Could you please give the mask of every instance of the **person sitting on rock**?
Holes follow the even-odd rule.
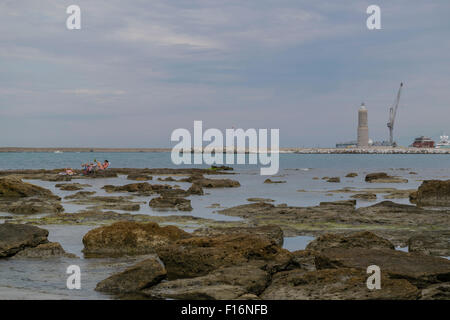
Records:
[[[109,166],[110,164],[108,160],[104,160],[104,162],[102,165],[98,160],[97,163],[97,167],[101,170],[106,170]]]
[[[83,169],[83,173],[85,174],[89,174],[93,172],[95,172],[96,166],[98,165],[91,163],[84,163],[86,164],[82,164]]]

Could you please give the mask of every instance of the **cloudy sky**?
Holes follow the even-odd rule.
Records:
[[[404,80],[405,85],[395,130],[400,144],[409,144],[416,135],[429,135],[436,139],[444,131],[450,132],[450,1],[372,0],[321,1],[301,0],[150,0],[121,1],[117,0],[0,0],[0,146],[49,147],[87,146],[96,147],[171,147],[170,134],[176,128],[192,128],[194,120],[203,120],[205,128],[280,128],[280,146],[334,146],[335,142],[355,139],[357,110],[361,102],[365,102],[369,110],[370,137],[375,140],[387,139],[388,110],[394,100],[400,82]],[[66,30],[66,7],[75,3],[81,7],[81,30]],[[366,8],[372,4],[380,5],[382,30],[368,31]]]

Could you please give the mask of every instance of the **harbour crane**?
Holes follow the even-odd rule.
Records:
[[[401,94],[402,86],[403,88],[403,83],[401,83],[397,95],[395,102],[395,103],[389,110],[389,121],[387,124],[388,129],[389,127],[390,138],[389,142],[391,146],[396,146],[396,143],[394,142],[393,133],[394,125],[397,111],[399,104]]]

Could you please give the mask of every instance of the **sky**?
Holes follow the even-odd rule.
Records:
[[[313,1],[309,0],[190,0],[135,0],[131,1],[109,0],[0,0],[0,146],[37,147],[169,147],[175,144],[170,141],[171,133],[178,128],[193,130],[193,120],[202,120],[204,128],[280,129],[280,147],[333,147],[335,143],[356,139],[357,111],[362,101],[366,104],[369,114],[369,137],[374,140],[388,139],[388,111],[394,102],[400,82],[405,82],[394,131],[398,144],[409,145],[416,136],[427,135],[437,140],[442,133],[450,133],[450,18],[450,1],[380,0]],[[370,30],[366,27],[367,7],[373,3],[381,7],[381,30]],[[68,30],[66,8],[74,3],[81,8],[81,30]]]

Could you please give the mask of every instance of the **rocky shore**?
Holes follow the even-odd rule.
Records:
[[[121,299],[133,298],[146,299],[416,299],[450,299],[450,261],[444,257],[450,257],[450,180],[425,180],[417,190],[398,190],[394,188],[372,188],[375,183],[403,183],[404,178],[395,177],[382,172],[368,173],[363,178],[370,187],[365,189],[338,189],[327,192],[351,193],[355,199],[322,202],[313,206],[291,206],[287,204],[276,204],[269,198],[248,198],[249,202],[216,210],[218,214],[242,219],[226,222],[192,216],[190,212],[196,209],[191,202],[192,197],[207,198],[207,190],[216,189],[224,193],[235,188],[244,188],[237,180],[214,176],[234,173],[228,169],[114,169],[103,175],[86,177],[80,176],[68,177],[59,175],[57,170],[20,170],[0,172],[0,211],[9,214],[0,225],[0,263],[5,259],[37,259],[80,258],[66,251],[60,243],[49,241],[48,232],[43,225],[88,225],[94,227],[83,236],[83,259],[108,259],[114,257],[135,256],[135,263],[116,272],[109,272],[95,289]],[[84,191],[92,184],[71,181],[78,179],[112,178],[125,174],[129,183],[120,185],[106,184],[101,188],[108,195],[98,195],[93,191]],[[286,236],[312,235],[316,237],[304,250],[288,251],[282,247]],[[382,290],[369,290],[366,285],[368,265],[380,266]],[[54,183],[56,189],[73,192],[62,198],[45,188],[26,182],[27,178]],[[357,200],[376,201],[380,193],[387,197],[409,199],[412,204],[401,204],[388,200],[358,207]],[[182,211],[182,215],[150,215],[135,213],[142,205],[158,210]],[[83,211],[65,212],[65,203],[87,206]],[[189,187],[179,187],[174,183],[189,183]],[[395,250],[399,247],[407,247],[407,252]],[[196,225],[195,230],[188,231],[186,227]],[[354,173],[341,179],[358,176]]]

